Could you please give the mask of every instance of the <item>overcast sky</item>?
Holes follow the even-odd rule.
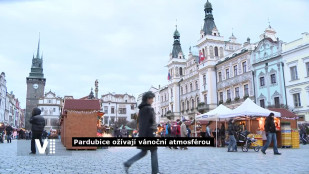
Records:
[[[29,74],[31,66],[32,55],[36,52],[39,33],[41,33],[41,50],[44,56],[44,74],[47,80],[45,91],[51,90],[61,97],[65,95],[72,95],[76,98],[88,95],[95,80],[99,79],[99,95],[110,92],[133,94],[135,96],[149,89],[151,85],[155,86],[167,84],[167,64],[172,47],[176,19],[181,38],[182,48],[186,56],[190,45],[196,45],[204,17],[204,5],[207,0],[91,0],[0,0],[0,72],[4,71],[6,74],[8,91],[13,91],[20,100],[23,107],[25,107],[26,89],[26,78]],[[240,43],[244,42],[248,36],[254,42],[258,41],[260,35],[268,25],[268,17],[272,26],[277,32],[277,36],[286,43],[301,37],[301,33],[309,31],[309,0],[211,0],[216,25],[221,35],[227,40],[234,27],[234,34]]]

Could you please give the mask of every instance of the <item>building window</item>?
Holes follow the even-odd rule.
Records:
[[[264,77],[260,77],[260,86],[265,86],[265,81]]]
[[[179,68],[180,73],[181,77],[183,75],[182,68],[182,67]]]
[[[195,103],[193,98],[192,100],[192,104],[191,108],[194,109]]]
[[[187,84],[185,87],[185,93],[188,93]]]
[[[239,87],[236,87],[235,90],[235,97],[239,98]]]
[[[237,76],[237,65],[235,65],[234,68],[234,76]]]
[[[247,84],[245,85],[244,86],[244,94],[245,96],[249,96],[249,91],[248,84]]]
[[[229,69],[226,69],[226,79],[230,78],[229,77]]]
[[[163,103],[163,96],[161,96],[161,100]]]
[[[171,112],[173,112],[173,104],[171,104]]]
[[[190,89],[191,93],[193,91],[193,87],[191,82],[190,84]]]
[[[173,89],[171,89],[171,97],[173,97]]]
[[[164,114],[164,110],[162,108],[162,116]]]
[[[56,112],[56,108],[53,108],[53,112]]]
[[[165,96],[165,100],[164,101],[168,100],[166,98],[166,93]]]
[[[295,107],[300,107],[301,105],[300,97],[300,93],[295,93],[297,94],[293,94],[294,106]]]
[[[113,107],[111,107],[111,114],[114,114],[115,112],[115,108]]]
[[[275,74],[271,74],[270,76],[271,80],[271,84],[275,84],[276,82],[276,75]]]
[[[221,72],[218,72],[218,79],[220,83],[222,80],[222,76]]]
[[[223,53],[223,47],[220,47],[220,58],[223,58],[224,54]]]
[[[198,90],[198,81],[195,82],[196,90]]]
[[[227,99],[231,99],[231,95],[230,90],[229,88],[227,91]]]
[[[210,58],[213,58],[214,56],[214,52],[213,54],[214,49],[213,51],[213,46],[210,46],[209,48]]]
[[[187,101],[187,110],[189,110],[189,101]]]
[[[107,114],[108,114],[108,106],[104,106],[104,113]]]
[[[297,68],[296,66],[292,66],[294,67],[290,67],[291,76],[291,80],[297,80],[298,79]]]
[[[51,103],[51,100],[48,100],[48,103]]]
[[[280,102],[279,97],[274,97],[274,99],[275,107],[278,108],[280,107]]]
[[[44,112],[44,108],[42,106],[41,111]]]
[[[126,108],[119,108],[119,114],[126,114]]]
[[[132,104],[131,106],[131,110],[134,110],[134,105]]]
[[[242,63],[243,73],[247,72],[247,66],[246,61]]]
[[[220,99],[219,97],[220,101],[223,101],[223,92],[220,92],[219,95]]]
[[[181,93],[183,96],[183,87],[181,85]]]
[[[204,103],[207,104],[207,94],[205,94],[204,97]]]
[[[309,62],[306,63],[307,76],[308,78],[309,76]]]
[[[218,47],[213,48],[215,49],[215,57],[218,57],[219,56],[218,51]]]
[[[199,97],[197,97],[196,102],[197,100],[196,104],[198,105],[200,101],[199,102]]]
[[[205,87],[206,83],[206,74],[204,74],[203,77],[203,84]]]
[[[260,106],[263,108],[265,108],[265,101],[266,100],[262,99],[260,101]]]

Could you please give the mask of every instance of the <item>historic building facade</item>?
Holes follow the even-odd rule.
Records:
[[[44,117],[46,126],[45,125],[45,130],[49,131],[51,129],[60,129],[59,124],[59,120],[60,116],[63,106],[63,99],[60,97],[56,96],[56,94],[50,91],[46,93],[45,93],[44,97],[40,98],[38,103],[37,107],[41,109],[41,115]]]
[[[125,123],[127,121],[131,121],[136,113],[137,105],[135,97],[127,94],[121,94],[109,93],[101,96],[101,99],[102,109],[104,113],[104,117],[103,118],[102,123],[106,125],[112,125],[116,122],[121,122]]]
[[[8,120],[5,119],[6,99],[6,95],[7,91],[6,82],[5,74],[3,71],[0,75],[0,123],[7,123]]]
[[[309,121],[309,33],[302,33],[302,38],[296,40],[288,43],[284,43],[282,46],[282,51],[283,51],[282,55],[284,64],[285,80],[285,87],[287,99],[287,104],[291,110],[296,113],[299,117],[299,121]]]
[[[217,82],[217,88],[218,104],[223,104],[227,106],[232,109],[237,107],[248,97],[254,100],[254,90],[252,73],[251,60],[251,53],[254,48],[254,44],[250,43],[249,37],[247,41],[244,45],[246,45],[237,50],[232,54],[228,55],[224,60],[219,62],[216,64]]]
[[[29,121],[30,119],[33,108],[37,107],[38,102],[40,98],[44,97],[44,93],[46,80],[44,77],[43,70],[43,56],[40,55],[40,40],[38,43],[37,53],[35,57],[34,55],[32,61],[31,71],[26,79],[27,86],[26,107],[26,111],[25,128],[27,129],[31,129],[31,125]]]
[[[253,70],[253,74],[255,89],[255,93],[256,103],[262,107],[280,107],[280,105],[286,105],[286,100],[284,78],[283,63],[281,54],[282,50],[282,42],[275,36],[276,32],[270,25],[266,29],[263,34],[260,35],[260,40],[257,45],[253,52],[251,57]]]
[[[161,110],[161,121],[192,118],[197,112],[206,112],[217,107],[221,103],[233,109],[237,107],[248,97],[253,100],[262,107],[286,107],[286,105],[293,106],[293,110],[302,118],[308,117],[309,86],[308,85],[309,67],[308,48],[308,33],[303,33],[303,38],[290,43],[285,44],[276,37],[276,31],[269,25],[261,36],[258,42],[251,42],[249,38],[242,44],[238,43],[236,38],[233,34],[226,40],[221,36],[214,19],[212,4],[207,0],[204,6],[205,17],[204,20],[204,25],[200,32],[200,37],[195,46],[189,49],[189,54],[185,58],[180,42],[180,35],[177,26],[173,36],[174,40],[172,51],[167,64],[168,72],[168,84],[159,89],[160,104]]]

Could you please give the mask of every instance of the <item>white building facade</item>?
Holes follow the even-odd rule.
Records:
[[[45,130],[49,131],[51,129],[60,129],[59,124],[59,120],[60,116],[63,106],[63,101],[61,97],[56,96],[56,94],[50,91],[46,93],[45,93],[44,97],[39,99],[38,108],[41,109],[41,115],[44,117],[46,126],[45,125]]]
[[[112,125],[116,122],[121,122],[132,121],[134,118],[135,113],[136,115],[137,105],[136,100],[134,96],[126,94],[121,94],[109,93],[101,96],[102,109],[104,113],[104,117],[102,117],[102,123],[105,125]]]
[[[285,87],[288,107],[299,116],[299,121],[309,121],[309,33],[303,33],[301,38],[294,41],[287,43],[282,44],[282,51],[283,51],[282,55],[284,64],[285,80]]]

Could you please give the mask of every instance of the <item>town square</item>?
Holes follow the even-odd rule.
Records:
[[[0,20],[2,24],[0,31],[0,173],[100,173],[115,174],[130,173],[175,174],[222,173],[289,173],[302,174],[309,173],[309,24],[305,22],[308,18],[309,2],[302,0],[269,0],[228,0],[160,0],[156,1],[130,0],[109,1],[105,0],[2,0],[0,4]]]

